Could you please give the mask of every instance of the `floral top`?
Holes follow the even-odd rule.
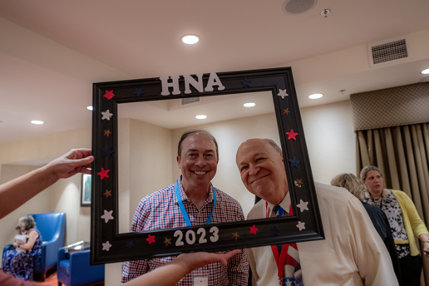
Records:
[[[372,198],[371,195],[368,199],[367,197],[363,200],[367,203],[379,207],[383,210],[387,217],[389,222],[392,233],[393,239],[396,241],[408,241],[408,237],[406,231],[405,225],[404,225],[402,212],[399,204],[396,198],[390,190],[389,192],[384,192],[380,198]],[[403,244],[396,244],[395,245],[398,258],[404,257],[410,254],[410,249],[408,243]]]

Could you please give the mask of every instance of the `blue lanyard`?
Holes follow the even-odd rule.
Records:
[[[176,181],[175,186],[175,191],[178,203],[184,219],[187,226],[192,226],[191,223],[191,222],[183,203],[181,199],[180,193],[178,185],[178,181]],[[216,195],[215,190],[212,185],[210,182],[210,184],[211,188],[213,192],[213,207],[211,211],[210,215],[207,221],[206,220],[206,224],[210,224],[212,219],[214,208],[215,210],[216,200]]]

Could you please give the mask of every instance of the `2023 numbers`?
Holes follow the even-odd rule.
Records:
[[[174,232],[174,235],[173,235],[176,239],[175,245],[178,246],[184,246],[185,242],[188,245],[194,245],[198,239],[198,244],[204,244],[208,242],[207,237],[207,233],[205,228],[198,228],[197,231],[191,230],[193,229],[187,230],[184,235],[183,230],[178,230]],[[219,230],[216,226],[212,226],[209,230],[209,238],[208,236],[209,241],[213,242],[213,243],[218,241],[219,239],[219,235],[218,237]]]

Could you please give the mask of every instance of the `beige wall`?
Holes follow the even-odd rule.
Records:
[[[11,243],[17,221],[20,216],[30,213],[57,212],[65,212],[67,217],[66,244],[72,243],[81,240],[90,240],[90,208],[80,206],[80,175],[76,175],[71,178],[59,181],[50,187],[45,191],[40,193],[11,213],[0,220],[0,228],[2,232],[0,235],[0,246],[2,247],[7,244]],[[4,182],[23,174],[35,168],[35,166],[43,164],[54,158],[63,154],[72,148],[83,147],[91,147],[91,128],[58,133],[47,136],[0,144],[0,182]]]
[[[173,181],[179,174],[176,162],[176,150],[179,137],[184,129],[171,131],[152,125],[132,120],[121,120],[118,143],[120,147],[119,162],[124,165],[119,169],[120,183],[120,230],[128,231],[130,220],[138,201],[143,196]],[[303,123],[313,175],[316,181],[328,183],[332,177],[341,172],[355,172],[355,135],[352,127],[351,108],[348,101],[311,108],[301,109]],[[254,197],[243,188],[235,163],[235,151],[243,140],[255,136],[272,138],[279,143],[278,134],[273,115],[263,115],[258,117],[235,120],[201,126],[216,137],[219,143],[220,159],[217,174],[213,181],[216,186],[230,194],[241,203],[246,214],[252,206]],[[67,243],[90,239],[90,209],[80,207],[80,176],[76,175],[69,179],[58,182],[1,220],[0,229],[4,230],[5,236],[0,235],[0,246],[10,243],[18,217],[29,212],[66,211],[67,215]],[[91,147],[91,128],[55,134],[41,138],[34,138],[23,141],[0,144],[0,153],[1,181],[5,181],[28,171],[33,167],[15,167],[17,163],[32,161],[46,162],[74,147]],[[121,263],[106,264],[106,285],[117,285],[121,272]],[[153,134],[159,148],[148,147],[150,137],[147,134]],[[148,168],[155,169],[160,176],[156,178],[141,170]],[[144,184],[136,178],[144,178]],[[164,156],[169,159],[160,160]]]

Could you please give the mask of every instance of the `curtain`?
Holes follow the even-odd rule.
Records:
[[[356,131],[356,152],[357,176],[364,166],[369,165],[374,165],[381,169],[384,176],[385,187],[391,189],[403,190],[411,198],[415,205],[418,212],[428,228],[429,224],[429,134],[428,132],[429,122],[425,123],[402,126]],[[428,259],[423,259],[426,279],[428,282]]]

